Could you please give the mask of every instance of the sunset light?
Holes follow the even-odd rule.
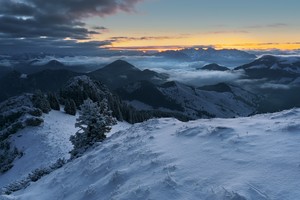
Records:
[[[0,0],[0,200],[300,200],[300,0]]]

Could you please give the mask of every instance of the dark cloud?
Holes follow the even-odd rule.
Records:
[[[53,54],[71,54],[78,55],[76,54],[85,55],[96,54],[102,51],[104,46],[111,44],[111,41],[99,41],[79,42],[76,40],[65,40],[54,38],[33,38],[19,39],[13,38],[9,39],[5,39],[1,38],[0,41],[1,47],[0,54],[18,54],[26,52],[27,53],[34,53],[41,52]]]
[[[92,28],[92,29],[97,30],[102,30],[106,31],[109,30],[105,27],[101,26],[95,26],[93,27]]]
[[[113,14],[119,11],[131,12],[134,11],[134,5],[142,0],[53,0],[49,1],[41,0],[0,0],[0,38],[5,39],[13,39],[23,38],[30,39],[28,41],[32,42],[32,39],[38,39],[41,37],[46,37],[61,40],[66,38],[77,39],[89,39],[94,34],[99,34],[103,31],[107,31],[107,28],[99,26],[89,29],[83,21],[84,18],[95,16],[104,16]],[[0,40],[1,44],[6,40]],[[44,43],[45,39],[41,42]]]
[[[48,21],[42,20],[37,20],[33,18],[26,19],[13,17],[9,16],[0,17],[0,31],[5,38],[32,38],[44,36],[50,37],[63,38],[68,38],[66,37],[77,39],[87,39],[90,34],[95,34],[99,32],[94,31],[90,31],[86,28],[74,25],[60,23],[53,23]]]
[[[94,15],[101,16],[110,15],[120,11],[130,12],[133,11],[134,5],[141,0],[75,0],[77,1],[71,0],[53,0],[49,1],[41,0],[27,0],[25,1],[34,5],[38,8],[44,11],[59,13],[63,13],[65,15],[69,17],[76,18],[81,18],[91,16],[96,16]]]
[[[1,5],[0,9],[0,13],[3,15],[21,16],[33,16],[36,11],[36,9],[31,5],[21,2],[12,1],[8,1],[2,0],[1,2],[0,0],[0,5]]]

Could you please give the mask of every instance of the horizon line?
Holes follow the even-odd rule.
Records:
[[[212,48],[217,50],[226,49],[234,49],[246,51],[277,51],[275,50],[282,51],[295,51],[300,50],[300,42],[294,42],[292,43],[252,43],[230,44],[225,44],[203,45],[162,45],[142,46],[144,45],[138,46],[108,46],[105,48],[112,50],[128,50],[149,51],[160,51],[175,50],[179,50],[189,48],[201,48],[205,49]]]

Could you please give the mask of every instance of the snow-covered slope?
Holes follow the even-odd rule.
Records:
[[[300,183],[300,161],[299,157],[300,145],[300,125],[299,121],[300,109],[294,109],[273,114],[259,115],[247,118],[225,119],[205,119],[184,123],[171,118],[163,119],[154,119],[140,124],[136,124],[125,130],[116,133],[80,158],[76,159],[34,183],[24,190],[16,192],[9,196],[3,196],[2,199],[18,199],[23,200],[39,199],[44,200],[111,199],[125,200],[146,199],[183,199],[188,200],[195,199],[212,200],[210,199],[235,200],[251,199],[256,200],[294,200],[299,199],[300,193],[299,187]]]
[[[222,83],[215,85],[198,88],[180,83],[181,82],[171,81],[159,86],[142,83],[133,84],[133,85],[125,87],[121,90],[118,91],[122,98],[127,99],[130,105],[139,110],[155,110],[178,113],[187,117],[190,119],[194,119],[216,117],[221,117],[225,118],[241,116],[248,116],[255,113],[257,108],[257,104],[259,100],[259,96],[255,94],[235,86],[224,83]]]
[[[168,97],[184,107],[184,114],[186,114],[190,117],[196,119],[200,117],[224,117],[224,118],[240,116],[247,116],[255,113],[256,109],[256,103],[259,97],[254,94],[235,86],[230,86],[226,84],[223,84],[226,90],[222,91],[207,90],[196,88],[182,84],[177,82],[172,82],[174,83],[168,85],[168,87],[159,87],[160,91]]]
[[[24,154],[20,159],[16,159],[13,164],[14,165],[10,170],[3,174],[0,174],[0,189],[16,181],[21,180],[34,170],[39,168],[48,167],[59,159],[69,159],[70,155],[69,153],[73,147],[69,139],[71,135],[75,134],[78,128],[75,128],[75,123],[77,116],[69,115],[62,111],[57,111],[53,110],[48,114],[43,114],[44,123],[37,127],[27,127],[19,131],[10,138],[9,140],[12,146],[16,148]],[[107,135],[109,137],[116,132],[125,129],[132,125],[125,122],[118,122],[116,126],[115,124]]]
[[[20,180],[26,176],[31,172],[36,169],[43,167],[47,167],[51,164],[55,163],[57,159],[62,158],[69,159],[69,152],[72,148],[72,144],[69,140],[70,136],[76,132],[75,123],[76,117],[74,116],[68,115],[61,111],[51,111],[50,113],[43,116],[44,120],[44,124],[37,127],[27,127],[24,129],[19,131],[10,138],[11,145],[16,147],[23,152],[23,156],[19,159],[15,159],[14,165],[9,171],[1,175],[0,176],[0,188],[9,184],[17,180]]]
[[[298,78],[300,74],[300,57],[298,56],[279,56],[265,55],[248,64],[235,68],[235,70],[244,70],[246,75],[249,76],[246,78],[254,78],[252,79],[262,78],[272,80],[279,80],[280,83],[281,81],[280,80],[284,78],[288,78],[292,80]]]

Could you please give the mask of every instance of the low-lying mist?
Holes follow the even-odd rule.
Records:
[[[184,61],[173,59],[168,59],[163,57],[157,56],[112,56],[108,57],[86,56],[67,56],[63,57],[51,56],[46,56],[42,58],[36,58],[25,62],[30,63],[35,67],[43,66],[52,60],[56,60],[61,63],[65,65],[65,68],[72,70],[78,71],[78,69],[83,70],[80,72],[90,72],[96,70],[105,66],[108,64],[120,59],[128,62],[141,70],[149,69],[161,73],[165,73],[170,75],[169,81],[178,81],[187,84],[195,86],[199,86],[216,84],[222,82],[232,82],[240,78],[242,72],[228,71],[223,72],[219,71],[214,71],[198,70],[205,65],[210,63],[202,61]],[[0,65],[8,67],[11,66],[12,68],[15,64],[15,61],[4,59],[0,60]]]

